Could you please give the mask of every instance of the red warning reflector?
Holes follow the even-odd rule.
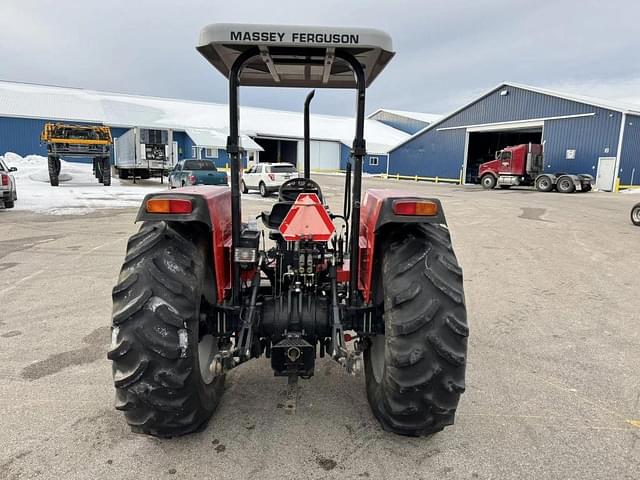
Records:
[[[294,204],[281,224],[279,228],[280,231],[286,241],[310,240],[317,241],[328,241],[334,232],[335,228],[328,213],[315,193],[300,193]]]

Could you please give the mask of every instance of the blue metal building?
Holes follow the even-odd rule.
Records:
[[[492,158],[495,151],[507,146],[530,142],[544,144],[546,172],[588,173],[596,177],[598,187],[605,190],[614,190],[616,177],[622,186],[640,185],[640,110],[604,101],[569,95],[514,83],[503,83],[475,100],[419,131],[390,151],[388,173],[411,176],[438,177],[445,180],[472,183],[476,181],[479,164]]]
[[[0,81],[0,155],[10,152],[23,156],[35,154],[46,156],[46,146],[40,144],[40,136],[45,123],[55,121],[91,125],[110,126],[114,140],[132,128],[163,130],[171,133],[172,141],[169,146],[171,161],[187,158],[209,158],[222,168],[230,162],[226,148],[229,115],[227,105],[192,101],[104,92],[74,88],[4,81]],[[302,161],[303,120],[301,112],[290,112],[241,106],[242,143],[246,151],[245,163],[284,161],[299,165]],[[344,168],[355,129],[355,119],[348,117],[311,114],[311,163],[313,169],[332,171]],[[365,132],[371,156],[365,161],[365,170],[374,173],[386,172],[386,151],[410,136],[405,132],[373,119],[366,119]]]

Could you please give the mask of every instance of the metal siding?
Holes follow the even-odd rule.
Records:
[[[640,185],[640,116],[631,115],[627,115],[621,154],[619,174],[621,185]]]
[[[0,156],[8,152],[12,152],[24,157],[33,154],[47,156],[46,146],[40,144],[40,135],[46,122],[45,120],[25,119],[4,117],[0,117]]]
[[[569,119],[545,121],[543,134],[545,162],[545,171],[551,172],[584,173],[595,175],[599,157],[616,156],[621,114],[618,112],[612,112],[614,116],[604,115]],[[566,149],[576,149],[576,156],[575,160],[566,160]]]
[[[373,154],[371,155],[365,155],[363,162],[363,173],[378,174],[386,173],[387,169],[388,154]],[[351,148],[344,144],[341,144],[340,157],[341,155],[340,164],[340,170],[345,171],[350,158]],[[379,164],[376,166],[369,166],[369,156],[377,156],[379,160]]]
[[[588,113],[595,113],[594,117],[586,117],[545,121],[544,132],[546,163],[548,171],[558,170],[570,173],[595,173],[594,167],[599,156],[616,156],[621,113],[577,102],[509,86],[509,95],[500,96],[501,88],[479,100],[460,112],[391,152],[389,174],[432,176],[458,178],[464,161],[466,129],[438,130],[442,128],[523,120]],[[576,160],[570,161],[565,160],[566,148],[576,148]],[[603,151],[608,147],[609,153]]]
[[[442,131],[434,130],[429,131],[390,153],[389,166],[389,175],[397,174],[411,176],[416,175],[425,177],[429,176],[455,179],[459,178],[463,163],[466,133],[465,129]]]
[[[379,174],[386,173],[387,155],[385,154],[377,154],[373,155],[366,155],[363,161],[364,163],[363,172],[371,174]],[[378,165],[373,166],[369,164],[369,160],[371,156],[378,158]]]
[[[349,162],[351,148],[344,144],[341,144],[340,155],[340,170],[345,171],[347,167],[347,163]]]

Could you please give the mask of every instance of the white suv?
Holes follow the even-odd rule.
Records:
[[[243,193],[247,193],[252,189],[257,189],[263,197],[267,197],[271,192],[277,191],[284,182],[292,178],[298,178],[299,175],[294,165],[289,163],[260,163],[245,171],[242,176],[240,187]]]
[[[11,173],[17,170],[15,167],[8,168],[0,156],[0,202],[3,203],[6,209],[13,208],[17,199],[15,180]]]

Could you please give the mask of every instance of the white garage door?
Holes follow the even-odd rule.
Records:
[[[339,170],[340,166],[340,144],[337,142],[321,141],[310,141],[310,162],[312,170]],[[304,157],[304,144],[301,139],[298,143],[298,167],[299,171],[303,171]]]

